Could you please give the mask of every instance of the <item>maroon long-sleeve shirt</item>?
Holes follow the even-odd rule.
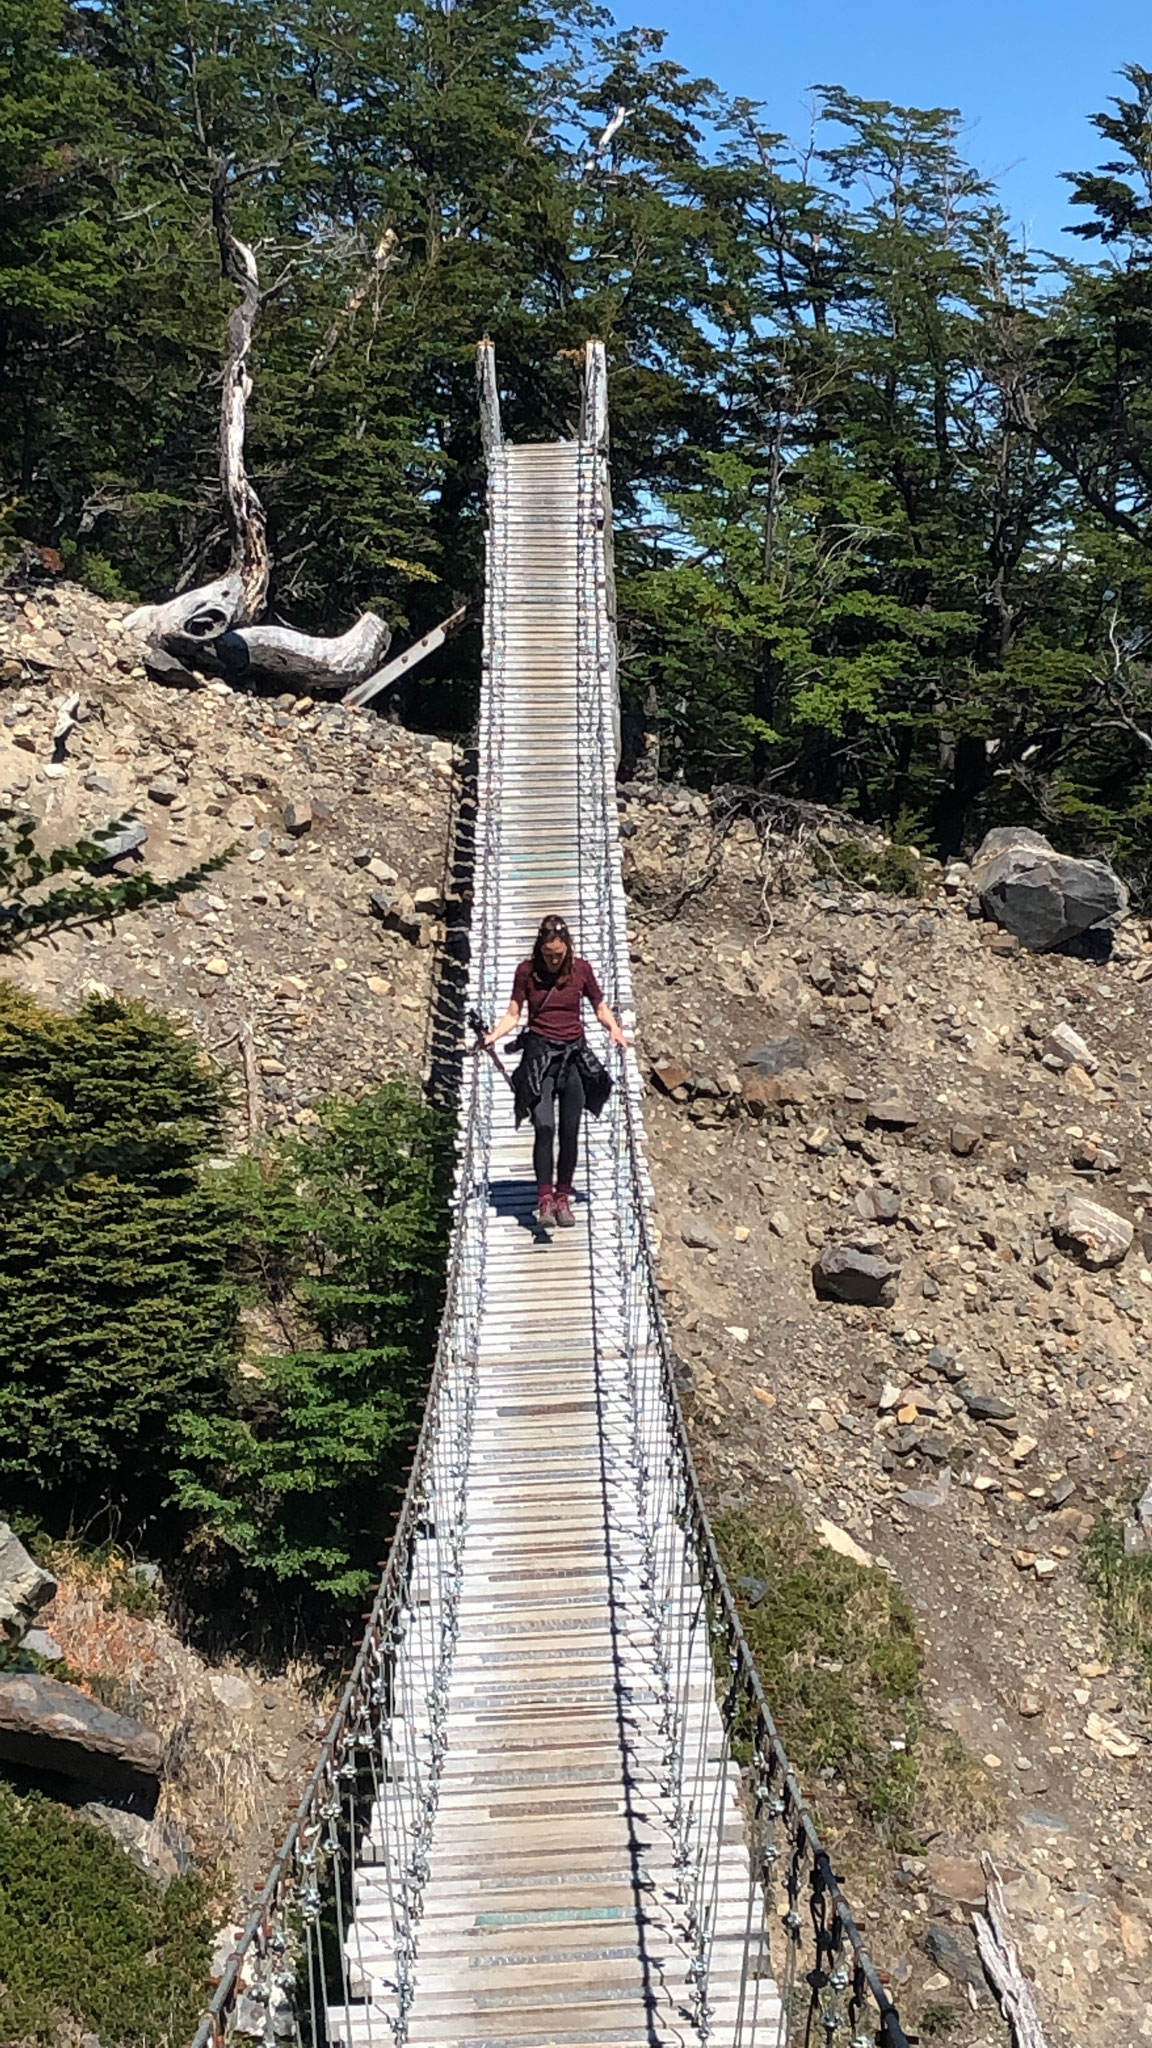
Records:
[[[531,957],[522,961],[516,969],[511,1000],[522,1008],[527,1003],[528,1029],[561,1044],[575,1042],[583,1036],[582,1002],[585,996],[595,1011],[605,998],[590,965],[584,958],[576,957],[569,980],[562,985],[548,979],[541,981],[534,975]]]

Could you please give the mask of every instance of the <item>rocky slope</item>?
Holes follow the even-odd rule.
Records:
[[[875,892],[814,871],[811,819],[765,845],[753,824],[702,798],[626,791],[621,800],[664,1292],[701,1467],[714,1508],[753,1507],[783,1491],[902,1585],[920,1620],[934,1710],[981,1762],[992,1826],[958,1815],[904,1862],[849,1869],[910,2012],[955,2000],[955,2041],[1003,2038],[986,1997],[970,2012],[963,1965],[975,1854],[989,1845],[1014,1875],[1009,1894],[1024,1959],[1036,1979],[1052,2048],[1126,2048],[1152,2037],[1152,1723],[1134,1671],[1107,1650],[1099,1609],[1077,1570],[1082,1545],[1107,1506],[1126,1508],[1152,1469],[1152,1064],[1148,1028],[1152,949],[1145,926],[1129,919],[1108,960],[1031,955],[968,914],[969,878],[929,872],[919,901]],[[339,707],[159,688],[124,651],[115,610],[69,586],[0,592],[0,800],[30,805],[60,841],[133,808],[148,831],[147,862],[161,876],[236,846],[197,898],[64,936],[4,964],[16,981],[63,1005],[94,980],[183,1013],[207,1050],[236,1069],[238,1132],[308,1120],[316,1096],[427,1067],[430,1005],[445,962],[444,896],[457,764],[450,748]],[[63,748],[52,741],[60,701],[78,692],[80,721]],[[1078,1197],[1106,1208],[1117,1224],[1077,1213]]]
[[[1152,1051],[1148,1028],[1152,951],[1145,926],[1126,923],[1107,961],[1023,953],[994,926],[970,919],[965,875],[931,876],[919,902],[813,879],[807,859],[774,870],[763,921],[764,849],[748,822],[719,837],[700,800],[652,801],[625,801],[642,1046],[654,1080],[647,1111],[668,1309],[713,1506],[736,1506],[782,1485],[900,1580],[926,1638],[928,1683],[939,1715],[982,1762],[999,1813],[991,1845],[1022,1874],[1015,1899],[1023,1956],[1040,1983],[1052,2041],[1119,2047],[1150,2037],[1152,1722],[1136,1672],[1108,1654],[1098,1608],[1076,1569],[1079,1550],[1106,1505],[1124,1512],[1152,1470]],[[906,1954],[892,1956],[898,1978],[915,1963],[926,1916],[963,1919],[977,1841],[943,1831],[927,1860],[907,1858]],[[875,1305],[821,1299],[815,1281],[837,1250]]]

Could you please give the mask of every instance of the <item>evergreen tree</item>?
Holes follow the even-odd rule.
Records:
[[[144,1006],[99,996],[68,1017],[42,1010],[8,984],[0,984],[0,1478],[6,1500],[65,1524],[122,1504],[135,1527],[164,1502],[170,1418],[191,1399],[213,1408],[224,1399],[234,1344],[237,1293],[231,1276],[232,1212],[203,1176],[204,1162],[222,1132],[223,1088],[189,1041]]]

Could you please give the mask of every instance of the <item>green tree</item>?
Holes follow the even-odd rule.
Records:
[[[62,1526],[116,1508],[138,1529],[163,1503],[172,1413],[192,1400],[214,1408],[227,1396],[238,1300],[231,1272],[233,1213],[203,1174],[204,1162],[222,1133],[223,1084],[171,1024],[138,1004],[93,997],[71,1017],[46,1012],[8,984],[0,984],[0,1479],[7,1500]]]
[[[435,1347],[448,1216],[445,1132],[442,1117],[403,1085],[394,1082],[356,1103],[327,1105],[316,1134],[293,1141],[269,1159],[241,1161],[232,1178],[231,1197],[244,1228],[243,1272],[264,1333],[273,1320],[282,1348],[253,1345],[237,1376],[232,1402],[218,1412],[198,1401],[177,1416],[176,1498],[201,1527],[200,1544],[218,1544],[234,1566],[236,1584],[260,1587],[269,1574],[290,1598],[317,1591],[344,1611],[372,1587],[395,1500],[400,1460],[415,1434]]]

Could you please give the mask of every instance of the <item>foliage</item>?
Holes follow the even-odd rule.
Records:
[[[0,1782],[0,2041],[54,2048],[63,2028],[76,2037],[87,2031],[120,2048],[176,2048],[189,2039],[202,2005],[210,1956],[211,1923],[207,1888],[197,1876],[177,1876],[163,1892],[138,1870],[102,1830],[75,1816],[68,1808],[35,1793],[22,1797]]]
[[[1125,1554],[1122,1524],[1107,1512],[1098,1519],[1081,1552],[1080,1569],[1086,1583],[1101,1602],[1108,1636],[1115,1650],[1134,1659],[1147,1687],[1152,1691],[1152,1554]]]
[[[108,859],[107,845],[133,821],[127,817],[117,818],[85,840],[45,850],[39,845],[37,820],[26,813],[0,807],[0,955],[11,954],[24,944],[80,922],[99,922],[152,903],[169,902],[200,887],[205,879],[225,865],[234,850],[230,848],[167,883],[158,882],[145,868],[102,885],[89,879],[86,873]],[[59,876],[84,876],[55,888],[44,886]]]
[[[896,1584],[878,1568],[866,1568],[818,1544],[796,1505],[783,1497],[764,1510],[724,1514],[713,1526],[738,1613],[785,1747],[802,1778],[838,1789],[873,1831],[878,1824],[902,1845],[915,1846],[918,1831],[984,1817],[985,1801],[978,1775],[958,1743],[926,1710],[922,1686],[922,1654],[912,1612]]]
[[[813,866],[818,875],[837,874],[851,882],[869,885],[881,893],[919,897],[923,889],[923,874],[919,858],[910,847],[893,844],[877,850],[857,840],[844,840],[828,848],[816,841],[812,849]]]
[[[184,588],[221,564],[227,530],[214,477],[219,364],[231,301],[208,228],[211,180],[227,170],[230,219],[256,252],[265,290],[256,324],[248,454],[276,553],[273,607],[307,625],[342,628],[366,604],[416,635],[481,588],[483,477],[472,372],[475,341],[495,339],[508,433],[534,439],[569,432],[579,403],[573,352],[597,333],[609,350],[623,686],[629,709],[656,726],[664,775],[760,784],[830,803],[950,854],[999,821],[1040,824],[1073,851],[1108,852],[1152,888],[1152,209],[1152,72],[1130,65],[1126,93],[1094,118],[1108,161],[1070,178],[1080,260],[1037,258],[1022,248],[991,186],[963,159],[961,116],[819,89],[813,133],[799,150],[765,127],[761,109],[677,68],[652,30],[616,30],[590,0],[420,0],[402,10],[351,0],[336,17],[313,1],[13,0],[0,74],[0,350],[9,402],[0,421],[0,504],[12,535],[51,540],[102,591]],[[412,715],[433,725],[469,724],[479,636],[468,631],[420,673]],[[629,112],[602,153],[594,142],[616,105]]]
[[[231,1177],[229,1198],[244,1221],[243,1272],[249,1296],[273,1312],[284,1349],[256,1351],[242,1367],[230,1406],[220,1414],[197,1405],[177,1417],[176,1496],[251,1582],[268,1576],[292,1589],[311,1588],[347,1606],[374,1584],[399,1474],[398,1460],[411,1444],[424,1397],[439,1315],[447,1218],[445,1130],[441,1116],[401,1083],[390,1083],[356,1104],[334,1103],[321,1110],[319,1129],[262,1160],[241,1160]]]
[[[920,2015],[918,2026],[920,2035],[928,2040],[948,2035],[958,2023],[962,2015],[960,2008],[947,2001],[935,2000],[925,2007]]]
[[[221,1131],[225,1097],[221,1081],[169,1021],[137,1003],[96,995],[69,1017],[43,1010],[9,984],[0,984],[0,1407],[0,1476],[7,1499],[41,1507],[47,1498],[80,1519],[100,1505],[121,1499],[139,1519],[159,1507],[164,1491],[164,1452],[173,1411],[192,1399],[213,1408],[223,1397],[234,1340],[236,1290],[231,1274],[232,1212],[202,1175],[203,1164]]]
[[[415,1433],[436,1341],[448,1215],[444,1118],[399,1082],[356,1102],[327,1104],[314,1131],[224,1169],[208,1163],[223,1134],[225,1085],[169,1022],[138,1004],[94,996],[73,1016],[57,1016],[0,983],[0,1480],[6,1501],[56,1536],[84,1526],[142,1534],[172,1562],[187,1537],[183,1590],[259,1603],[272,1583],[288,1602],[317,1595],[326,1616],[357,1601],[375,1578],[403,1456]],[[141,1612],[152,1596],[121,1573],[114,1583],[116,1603]]]

